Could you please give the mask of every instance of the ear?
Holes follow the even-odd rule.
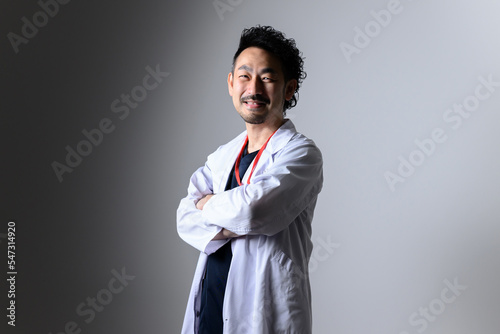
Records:
[[[229,94],[232,98],[233,94],[233,76],[232,72],[229,72],[227,81],[228,85],[228,88]]]
[[[295,92],[297,85],[297,80],[295,79],[291,79],[286,83],[285,92],[285,100],[289,101],[293,96]]]

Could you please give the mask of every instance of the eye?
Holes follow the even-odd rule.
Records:
[[[239,74],[239,78],[247,79],[250,77],[248,75],[244,74],[240,75]]]

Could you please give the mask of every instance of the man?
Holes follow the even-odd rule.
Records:
[[[314,142],[297,132],[291,121],[284,118],[286,110],[296,105],[299,86],[305,77],[302,59],[293,39],[286,39],[284,35],[271,27],[257,26],[243,31],[238,49],[233,58],[233,68],[227,79],[229,92],[236,110],[245,122],[246,131],[211,154],[204,165],[191,176],[187,197],[181,200],[177,213],[177,226],[180,237],[201,252],[189,297],[182,333],[229,333],[233,334],[252,333],[311,333],[311,301],[308,264],[312,249],[311,234],[311,223],[318,194],[322,187],[322,156]]]

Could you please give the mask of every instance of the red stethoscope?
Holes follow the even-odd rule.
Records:
[[[235,177],[237,181],[240,186],[244,184],[241,181],[239,170],[240,161],[241,161],[243,153],[248,142],[248,134],[238,156],[235,165]],[[247,180],[247,184],[250,184],[250,180],[252,175],[261,156],[269,141],[274,134],[278,129],[276,129],[266,141],[260,149],[254,160],[252,168],[249,176]]]

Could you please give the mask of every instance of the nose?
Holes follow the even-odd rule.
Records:
[[[250,95],[262,94],[263,92],[263,83],[259,76],[255,76],[249,83],[247,87],[247,94]]]

